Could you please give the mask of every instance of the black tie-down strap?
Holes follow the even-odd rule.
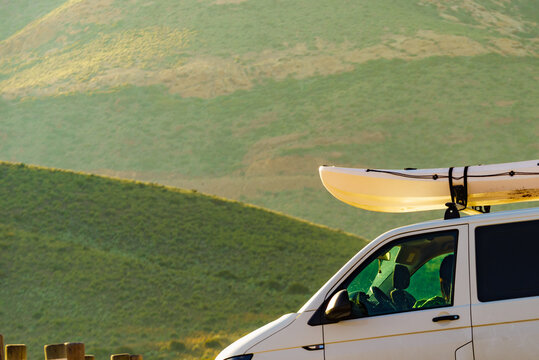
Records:
[[[468,171],[469,165],[464,167],[463,181],[463,185],[453,185],[453,167],[450,166],[448,175],[450,191],[451,195],[451,202],[457,205],[458,208],[462,209],[466,208],[468,199]]]
[[[462,210],[466,208],[467,204],[468,191],[467,186],[467,181],[468,165],[464,169],[463,182],[465,183],[462,185],[453,185],[453,167],[450,167],[448,173],[449,186],[451,197],[451,203],[446,203],[447,209],[444,216],[444,219],[452,219],[460,217],[459,210]]]
[[[447,208],[444,219],[459,218],[460,216],[458,211],[466,209],[468,200],[468,170],[469,166],[465,166],[463,176],[457,179],[463,179],[463,185],[453,185],[453,167],[449,168],[448,176],[450,192],[451,196],[451,202],[446,204]],[[475,206],[471,207],[478,212],[485,213],[490,212],[490,206]],[[510,176],[514,175],[514,171],[511,171]]]

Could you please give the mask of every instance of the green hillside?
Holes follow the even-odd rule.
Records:
[[[539,132],[538,7],[537,1],[454,0],[344,1],[337,4],[316,0],[281,1],[269,0],[188,0],[184,1],[116,0],[72,0],[61,3],[49,0],[27,12],[29,5],[1,5],[10,19],[1,27],[0,51],[0,159],[82,171],[167,184],[248,202],[371,238],[390,227],[432,217],[440,214],[388,215],[371,214],[343,205],[324,192],[316,173],[321,164],[376,168],[439,167],[505,162],[537,158]]]
[[[31,22],[44,16],[65,2],[65,0],[44,0],[37,2],[29,0],[19,0],[17,1],[2,1],[0,4],[0,12],[2,20],[0,24],[0,41],[1,41],[6,39],[23,28]]]
[[[296,311],[342,264],[366,243],[362,239],[244,204],[156,185],[124,181],[69,172],[2,163],[0,169],[0,331],[8,343],[26,343],[29,347],[29,358],[42,357],[43,345],[67,341],[86,342],[87,353],[94,353],[101,358],[120,352],[142,353],[149,359],[209,358],[238,336],[285,313]]]

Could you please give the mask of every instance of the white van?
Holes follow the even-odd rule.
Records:
[[[477,359],[539,359],[539,208],[469,216],[461,218],[428,222],[392,230],[375,239],[356,255],[338,272],[296,313],[286,315],[236,341],[220,353],[216,360],[271,360],[398,359]]]

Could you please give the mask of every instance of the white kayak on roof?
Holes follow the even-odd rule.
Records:
[[[322,183],[329,192],[338,199],[350,205],[369,210],[383,212],[408,212],[445,209],[448,202],[457,202],[466,207],[477,207],[539,200],[539,160],[526,161],[500,164],[432,169],[417,169],[395,170],[345,168],[330,166],[321,166],[319,170]]]

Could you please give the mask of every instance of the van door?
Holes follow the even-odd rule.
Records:
[[[513,222],[470,226],[470,247],[472,275],[471,280],[473,343],[474,352],[476,360],[495,359],[537,359],[539,352],[539,267],[537,259],[539,252],[539,220]]]
[[[325,360],[364,359],[449,359],[454,360],[458,349],[470,344],[472,340],[471,332],[467,224],[458,227],[434,229],[387,240],[376,249],[349,274],[327,297],[323,308],[335,294],[345,290],[352,304],[351,314],[335,323],[330,323],[325,316],[323,321]],[[460,351],[461,359],[473,357],[471,351]]]

